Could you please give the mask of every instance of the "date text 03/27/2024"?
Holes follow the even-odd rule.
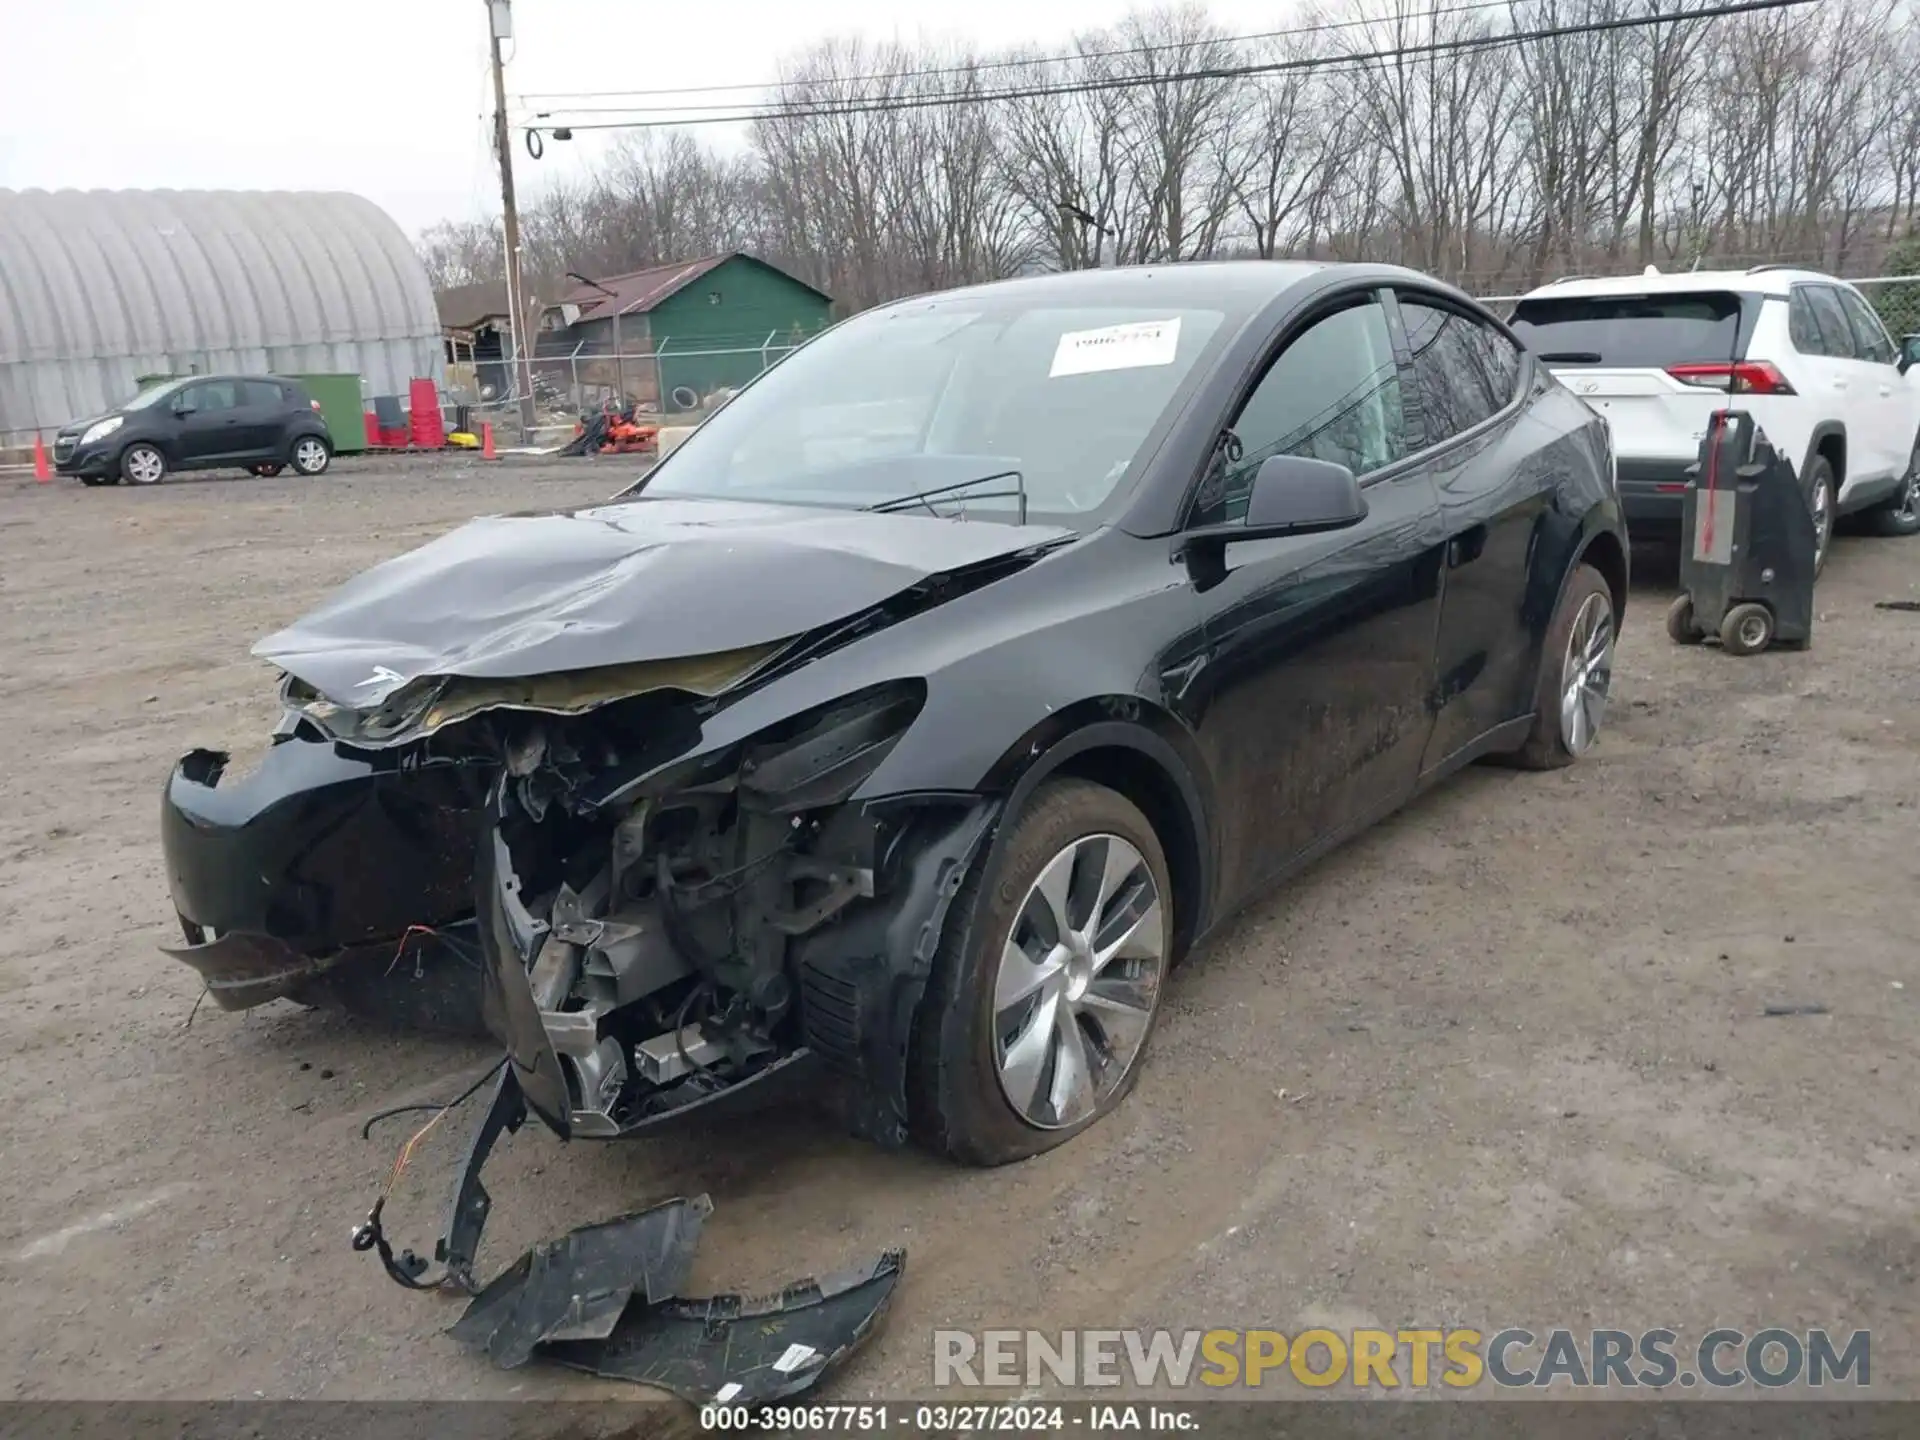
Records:
[[[1202,1421],[1197,1406],[1142,1403],[1018,1404],[874,1404],[778,1406],[753,1407],[713,1404],[701,1407],[699,1419],[703,1432],[766,1431],[777,1433],[996,1433],[1119,1432],[1200,1433]]]

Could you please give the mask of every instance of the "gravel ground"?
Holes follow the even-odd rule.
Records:
[[[1599,752],[1567,773],[1468,772],[1242,918],[1177,974],[1152,1061],[1124,1111],[1062,1152],[987,1174],[860,1146],[806,1111],[767,1117],[727,1139],[567,1149],[533,1125],[496,1157],[488,1270],[533,1240],[679,1192],[715,1197],[695,1284],[754,1291],[904,1244],[910,1265],[887,1330],[830,1389],[838,1400],[926,1391],[934,1326],[1599,1326],[1871,1327],[1876,1394],[1920,1394],[1916,1134],[1920,617],[1873,606],[1920,593],[1920,542],[1845,539],[1822,585],[1815,648],[1745,660],[1670,646],[1659,624],[1673,572],[1644,557],[1619,654],[1614,705]],[[445,1094],[490,1058],[489,1047],[410,1038],[284,1005],[238,1017],[202,1007],[192,973],[155,950],[176,937],[156,841],[158,788],[175,756],[198,743],[256,753],[275,712],[269,675],[247,648],[351,574],[478,513],[586,502],[624,484],[626,463],[431,459],[343,460],[324,482],[185,477],[152,492],[0,479],[0,711],[8,817],[0,874],[0,1397],[452,1397],[632,1394],[539,1366],[504,1375],[459,1354],[442,1333],[456,1307],[399,1291],[348,1245],[406,1127],[357,1136],[374,1110]],[[387,1214],[397,1238],[417,1246],[436,1235],[461,1123],[427,1146]],[[1772,1004],[1820,1004],[1827,1014],[1764,1018]]]

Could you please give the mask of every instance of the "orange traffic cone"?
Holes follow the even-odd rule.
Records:
[[[497,460],[497,456],[494,443],[492,427],[490,423],[482,423],[482,449],[481,458],[488,461]]]
[[[46,451],[40,436],[36,433],[34,439],[34,477],[37,483],[50,483],[52,475]]]

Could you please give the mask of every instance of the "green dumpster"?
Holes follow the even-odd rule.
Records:
[[[336,453],[345,454],[360,453],[366,449],[365,412],[361,378],[357,373],[327,373],[323,374],[293,374],[286,377],[304,385],[313,399],[317,401],[332,436]]]

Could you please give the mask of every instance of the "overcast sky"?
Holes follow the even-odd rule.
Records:
[[[439,219],[498,212],[498,184],[489,145],[491,104],[484,0],[0,0],[0,188],[282,188],[355,190],[382,205],[411,234]],[[771,78],[779,57],[828,34],[908,41],[970,39],[985,47],[1032,41],[1050,47],[1124,16],[1130,0],[572,0],[515,0],[507,79],[509,97],[547,92],[725,84]],[[1211,0],[1210,14],[1235,34],[1280,28],[1296,8],[1292,0]],[[524,198],[590,149],[578,140],[535,162],[517,148],[515,174]],[[681,104],[733,101],[726,96],[683,96]]]

